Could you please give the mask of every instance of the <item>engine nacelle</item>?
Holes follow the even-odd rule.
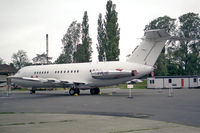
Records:
[[[135,70],[130,71],[122,70],[124,71],[113,70],[110,70],[106,71],[95,71],[91,72],[92,77],[96,79],[116,79],[120,78],[129,77],[135,76],[137,75],[137,71]]]
[[[131,72],[132,76],[137,76],[137,71],[136,70],[132,70],[132,74]]]

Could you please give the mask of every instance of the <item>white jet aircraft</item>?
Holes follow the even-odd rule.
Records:
[[[35,66],[28,66],[21,69],[13,76],[9,77],[14,84],[25,87],[31,88],[31,93],[35,93],[36,88],[57,88],[55,87],[71,88],[68,93],[71,95],[77,95],[80,93],[80,89],[90,89],[90,92],[92,95],[100,93],[99,87],[114,85],[126,82],[135,79],[137,79],[154,71],[154,65],[164,46],[166,41],[172,38],[169,34],[164,31],[165,30],[150,30],[145,32],[144,36],[140,45],[136,47],[132,54],[127,60],[126,62],[112,61],[107,62],[87,63],[62,64],[41,65]]]

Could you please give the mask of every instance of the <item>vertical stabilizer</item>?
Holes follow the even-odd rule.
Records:
[[[141,44],[137,47],[136,48],[133,52],[131,56],[126,60],[129,62],[133,62],[141,64],[153,66],[155,63],[162,50],[165,45],[166,40],[170,39],[171,36],[166,32],[162,29],[157,29],[159,30],[152,30],[146,31],[142,40]]]

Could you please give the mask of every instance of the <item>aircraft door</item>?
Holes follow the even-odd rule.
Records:
[[[184,85],[184,79],[181,79],[181,86],[183,89]]]

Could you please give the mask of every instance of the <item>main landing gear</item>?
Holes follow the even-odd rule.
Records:
[[[36,93],[36,89],[35,88],[31,88],[30,93],[31,94],[35,94]]]
[[[90,91],[91,95],[98,95],[99,94],[100,96],[101,93],[99,88],[91,88]]]
[[[72,95],[76,96],[80,94],[80,89],[78,88],[72,88],[69,90],[69,94]]]
[[[71,88],[69,91],[70,96],[71,95],[78,96],[80,93],[80,89],[78,88]],[[101,95],[100,89],[98,88],[91,88],[90,90],[90,94],[93,95]]]

